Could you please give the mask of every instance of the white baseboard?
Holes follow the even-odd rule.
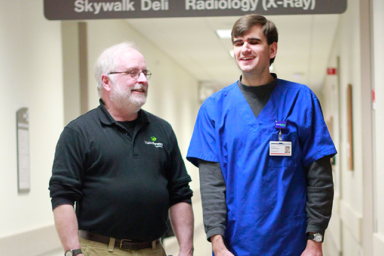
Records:
[[[59,239],[54,225],[41,228],[14,235],[8,237],[0,238],[0,255],[15,256],[27,255],[30,256],[38,256],[57,249],[61,247],[61,244]]]

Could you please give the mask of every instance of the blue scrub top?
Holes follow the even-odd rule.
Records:
[[[318,99],[312,91],[304,85],[278,79],[277,85],[272,93],[271,98],[256,118],[236,82],[211,96],[204,102],[199,111],[187,156],[189,161],[198,167],[198,159],[214,162],[219,162],[227,188],[226,199],[228,213],[225,236],[229,243],[229,249],[235,256],[276,255],[296,256],[301,254],[307,244],[305,235],[307,218],[305,209],[306,203],[306,177],[304,167],[325,156],[331,156],[337,153],[330,136],[324,120]],[[279,131],[275,127],[275,121],[287,121],[287,129],[282,130],[282,141],[292,141],[292,156],[269,156],[269,141],[279,141]]]

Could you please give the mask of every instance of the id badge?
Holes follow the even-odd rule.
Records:
[[[270,151],[269,149],[270,156],[292,156],[292,142],[288,141],[270,141]]]

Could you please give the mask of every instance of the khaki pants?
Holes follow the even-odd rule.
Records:
[[[110,245],[80,238],[81,249],[84,255],[85,256],[142,256],[166,256],[165,250],[161,244],[156,244],[154,241],[152,248],[149,248],[137,250],[127,250],[114,247],[114,241],[110,241]]]

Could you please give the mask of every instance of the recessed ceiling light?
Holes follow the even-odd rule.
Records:
[[[220,30],[216,30],[216,34],[220,37],[218,38],[224,39],[231,38],[231,30],[229,29],[218,29]]]
[[[305,76],[305,73],[297,72],[295,73],[293,74],[295,75],[293,75],[295,79],[297,79],[301,78]]]
[[[234,58],[234,54],[233,50],[230,50],[229,53],[232,58]]]
[[[269,66],[269,70],[270,72],[274,71],[274,67],[273,64]]]

